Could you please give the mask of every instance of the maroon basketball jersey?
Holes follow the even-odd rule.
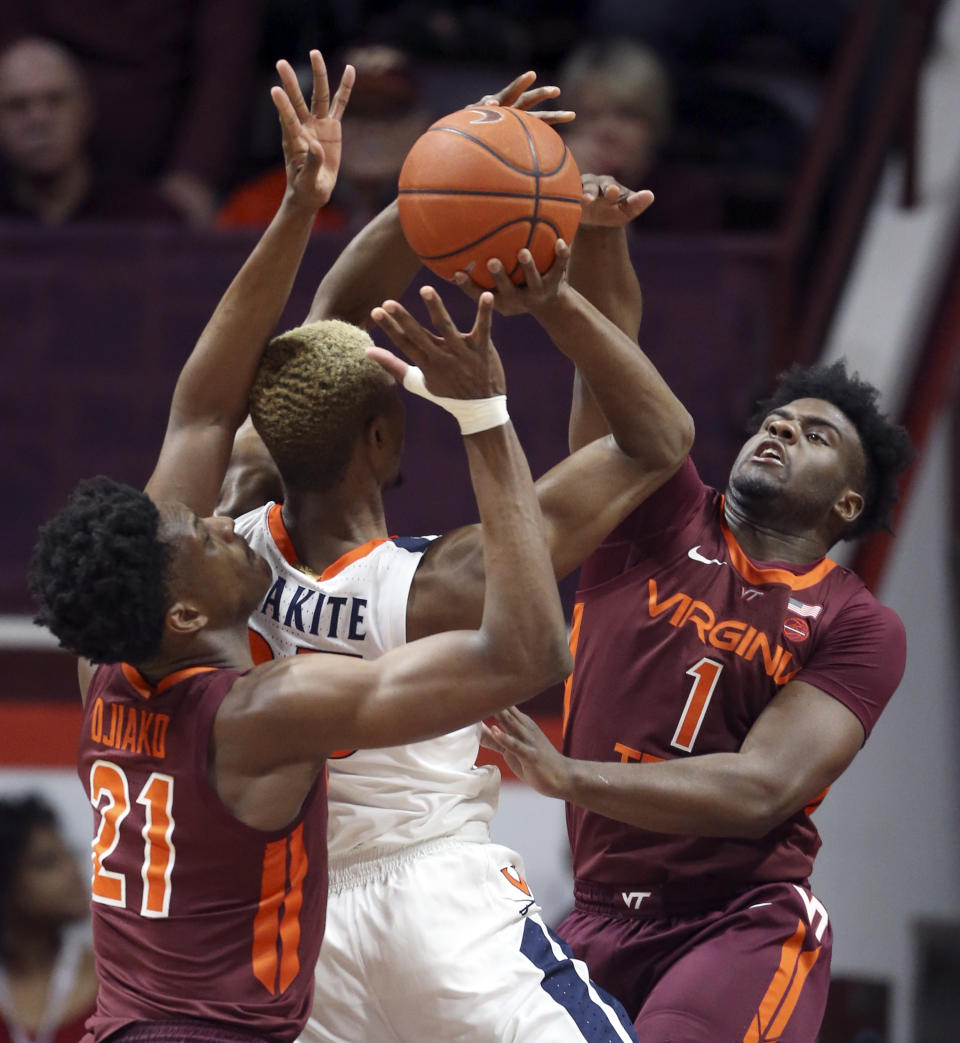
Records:
[[[867,735],[898,684],[905,665],[905,633],[898,617],[875,600],[856,575],[825,558],[808,566],[754,562],[742,550],[723,521],[722,495],[701,482],[691,461],[616,530],[582,567],[571,638],[576,664],[565,698],[564,751],[572,757],[597,761],[648,761],[738,750],[750,728],[781,686],[797,677],[840,700],[860,719]],[[668,886],[683,895],[686,883],[695,894],[715,885],[719,891],[775,880],[802,881],[809,875],[820,840],[809,815],[816,802],[760,839],[721,839],[653,833],[568,805],[567,822],[577,879],[621,886],[628,891]]]
[[[97,1010],[87,1027],[97,1041],[131,1022],[190,1017],[215,1021],[278,1041],[293,1040],[308,1017],[312,999],[314,967],[323,935],[327,889],[325,775],[312,788],[296,820],[286,829],[264,832],[243,824],[226,809],[208,779],[208,756],[214,716],[238,675],[233,671],[202,668],[179,671],[152,688],[127,664],[99,667],[87,692],[77,769],[94,809],[92,904],[96,963],[100,983]]]

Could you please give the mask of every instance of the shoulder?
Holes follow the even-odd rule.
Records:
[[[455,629],[479,627],[481,621],[485,580],[482,533],[480,526],[476,524],[455,529],[433,541],[423,555],[412,581],[407,608],[407,641],[436,633]]]

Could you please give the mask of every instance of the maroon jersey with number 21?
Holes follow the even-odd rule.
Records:
[[[825,558],[806,566],[750,560],[723,522],[723,496],[702,483],[690,461],[615,531],[582,567],[571,638],[576,664],[565,699],[564,753],[576,758],[599,761],[644,761],[737,751],[756,719],[783,685],[794,678],[807,682],[842,702],[861,722],[867,736],[899,682],[905,666],[905,632],[896,613],[879,604],[856,575]],[[805,881],[821,841],[809,815],[816,801],[758,840],[694,837],[654,833],[568,805],[567,818],[576,879],[633,890],[667,888],[681,897],[689,887],[691,898],[715,884],[720,892],[769,881]]]
[[[86,699],[78,759],[79,774],[94,808],[92,903],[95,956],[100,987],[96,1012],[88,1023],[89,1039],[100,1040],[131,1023],[190,1018],[211,1021],[281,1043],[296,1038],[311,1009],[314,967],[323,935],[327,888],[325,775],[322,771],[294,821],[284,829],[263,832],[241,822],[224,806],[209,780],[210,739],[216,712],[239,674],[231,670],[196,668],[179,671],[151,688],[134,669],[126,665],[100,666],[93,678]]]

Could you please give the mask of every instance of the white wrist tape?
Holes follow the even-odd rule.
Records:
[[[421,368],[410,365],[407,370],[402,383],[405,389],[436,404],[453,415],[457,419],[462,435],[473,434],[505,424],[509,420],[506,395],[500,395],[487,398],[470,400],[436,396],[426,388],[424,377]]]

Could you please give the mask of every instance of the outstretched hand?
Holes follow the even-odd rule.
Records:
[[[566,123],[575,119],[575,113],[571,110],[534,110],[534,106],[541,104],[549,99],[556,98],[560,93],[560,87],[552,85],[532,88],[537,74],[533,71],[528,71],[523,73],[498,92],[485,95],[475,104],[480,106],[497,105],[521,109],[549,124]],[[464,108],[473,108],[471,104]]]
[[[555,260],[546,273],[541,274],[535,266],[531,252],[525,248],[517,253],[517,262],[523,273],[524,285],[515,285],[501,259],[491,258],[487,263],[487,268],[494,281],[494,308],[503,315],[514,315],[526,312],[536,314],[538,310],[549,306],[557,297],[566,282],[566,273],[571,250],[562,238],[555,241]],[[455,284],[477,302],[484,291],[466,272],[458,271],[452,276]]]
[[[465,333],[458,330],[434,288],[426,285],[420,291],[436,333],[425,328],[397,301],[389,300],[371,311],[371,318],[387,335],[396,347],[423,371],[427,388],[433,395],[462,399],[481,399],[505,394],[505,380],[501,362],[490,336],[494,296],[488,292],[479,295],[477,313],[472,329]],[[388,350],[371,345],[366,354],[402,383],[409,364]]]
[[[623,227],[642,214],[654,201],[653,193],[649,190],[631,191],[608,175],[582,174],[582,201],[581,227]]]
[[[508,766],[519,779],[546,796],[564,798],[570,761],[557,750],[549,739],[534,721],[515,707],[510,707],[495,715],[493,724],[482,723],[481,744],[502,754]]]
[[[316,209],[326,204],[336,183],[341,157],[341,121],[351,93],[356,74],[353,66],[347,65],[336,93],[331,101],[325,63],[319,50],[311,50],[310,55],[313,78],[312,102],[307,106],[292,66],[285,60],[278,61],[276,66],[283,85],[271,88],[271,96],[279,114],[288,189],[299,202]]]

